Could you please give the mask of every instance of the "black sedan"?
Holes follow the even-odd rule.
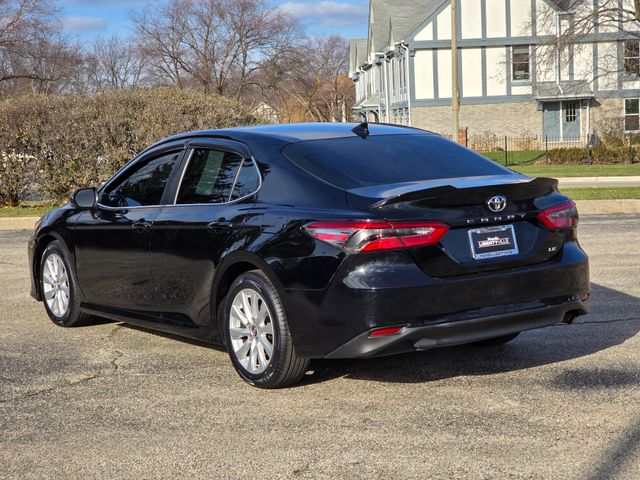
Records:
[[[310,359],[377,356],[465,343],[498,344],[512,340],[520,331],[566,322],[586,312],[589,293],[588,258],[577,242],[578,214],[574,203],[557,190],[557,180],[528,177],[502,167],[438,135],[417,129],[374,124],[308,124],[252,127],[185,133],[161,141],[144,150],[98,189],[76,190],[69,204],[46,214],[38,223],[29,244],[33,298],[43,301],[51,321],[65,328],[84,324],[96,316],[225,345],[236,370],[244,380],[263,389],[295,384],[307,371]]]

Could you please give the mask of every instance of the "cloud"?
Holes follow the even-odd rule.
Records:
[[[65,16],[62,21],[64,31],[76,33],[105,30],[107,26],[106,21],[103,19],[98,17],[78,16]]]
[[[342,2],[328,1],[322,1],[317,3],[307,2],[287,2],[282,4],[279,8],[284,11],[306,23],[311,24],[318,24],[324,27],[339,27],[356,25],[360,25],[367,22],[368,12],[368,7],[366,3],[355,4]]]

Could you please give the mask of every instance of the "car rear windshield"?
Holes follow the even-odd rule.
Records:
[[[434,134],[423,135],[392,135],[370,136],[364,139],[358,136],[333,139],[312,140],[288,145],[283,150],[284,155],[292,162],[308,172],[333,185],[345,189],[351,189],[368,186],[450,178],[491,175],[503,175],[509,171],[490,160]]]

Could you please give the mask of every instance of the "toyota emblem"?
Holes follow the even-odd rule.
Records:
[[[489,210],[495,213],[501,212],[505,209],[507,204],[507,199],[501,195],[497,195],[490,198],[486,201],[486,205]]]

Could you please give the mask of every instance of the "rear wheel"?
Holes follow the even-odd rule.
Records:
[[[241,275],[233,283],[222,304],[221,311],[223,318],[228,352],[235,369],[246,382],[259,388],[277,388],[291,385],[299,381],[308,369],[310,361],[296,355],[281,299],[275,287],[262,272],[255,270]]]
[[[40,262],[40,289],[47,314],[55,324],[64,327],[73,327],[85,325],[94,319],[90,316],[80,312],[80,300],[77,288],[77,284],[66,253],[60,242],[54,241],[47,246],[42,255]]]
[[[471,343],[472,345],[481,346],[498,346],[509,342],[514,339],[518,336],[520,332],[511,334],[487,339]]]

